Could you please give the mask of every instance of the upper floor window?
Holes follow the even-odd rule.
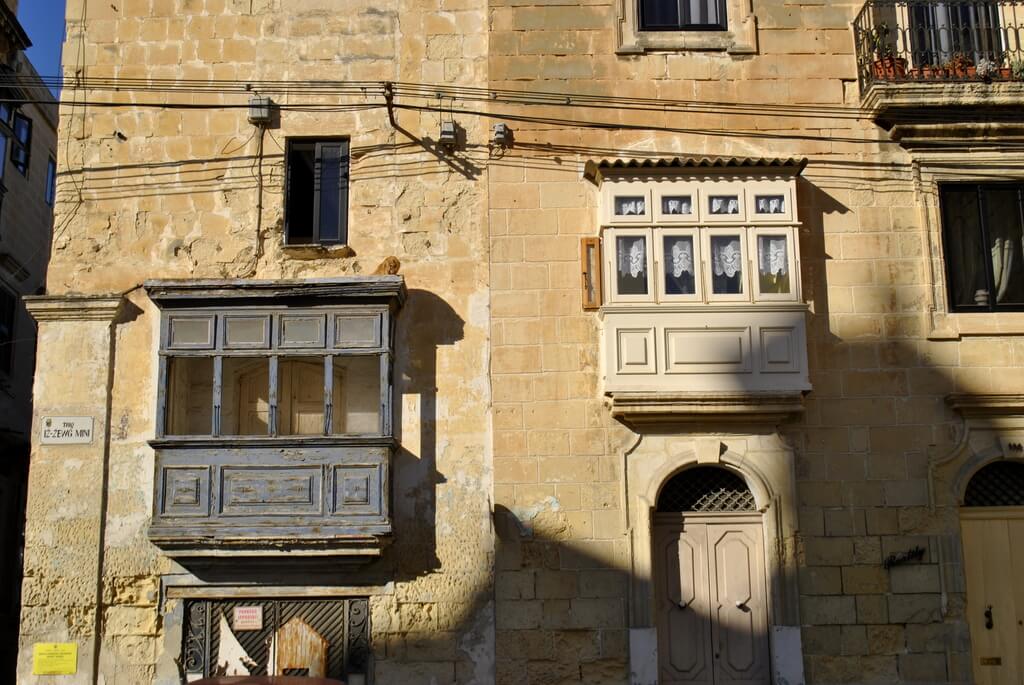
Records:
[[[727,31],[726,10],[726,0],[639,0],[640,29],[646,31],[669,31],[674,30],[697,31]]]
[[[11,160],[14,166],[24,175],[28,174],[30,154],[32,130],[32,121],[27,117],[20,113],[14,113],[13,130],[14,136],[11,151]]]
[[[939,190],[943,228],[944,250],[950,308],[955,312],[1024,311],[1024,183],[976,184],[941,184]]]
[[[793,185],[791,179],[741,181],[722,177],[688,181],[609,182],[604,185],[604,246],[607,302],[612,303],[667,303],[793,301],[799,300],[796,227],[793,209]]]
[[[755,54],[757,50],[757,19],[753,12],[753,5],[745,0],[615,0],[617,23],[615,34],[618,54],[633,54],[651,51],[719,51],[731,54]]]
[[[56,163],[52,155],[47,162],[47,171],[46,184],[44,197],[46,204],[52,207],[55,201],[56,181]]]
[[[286,243],[303,245],[342,244],[347,242],[349,162],[349,142],[344,139],[325,139],[321,140],[293,139],[287,143],[287,171],[285,213]]]

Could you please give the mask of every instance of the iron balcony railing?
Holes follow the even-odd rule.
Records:
[[[910,82],[936,80],[977,81],[1024,80],[1024,0],[868,0],[856,18],[854,28],[860,85],[862,89],[876,82]]]

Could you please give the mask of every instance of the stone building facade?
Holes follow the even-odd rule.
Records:
[[[32,667],[36,643],[77,644],[75,683],[176,683],[205,673],[295,669],[373,683],[668,683],[1011,682],[1017,671],[1015,573],[1021,499],[1021,226],[1022,161],[1012,6],[979,1],[972,20],[937,3],[709,2],[395,0],[383,4],[264,0],[69,0],[66,74],[81,80],[64,94],[57,221],[70,227],[55,239],[46,295],[27,302],[40,327],[18,682],[46,682]],[[49,419],[91,429],[80,442],[41,439]],[[310,646],[301,660],[286,648],[298,631]]]

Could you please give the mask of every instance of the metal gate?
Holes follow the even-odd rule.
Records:
[[[282,628],[297,618],[323,639],[326,649],[324,676],[343,679],[360,674],[367,677],[370,653],[368,600],[364,598],[321,600],[291,600],[248,599],[228,600],[186,600],[181,664],[187,676],[199,675],[208,676],[221,674],[223,664],[218,660],[220,647],[227,636],[221,636],[221,626],[226,624],[248,659],[246,666],[251,675],[274,675],[268,672],[277,657],[270,651]],[[236,608],[243,609],[250,617],[256,610],[263,614],[258,624],[235,624]],[[281,675],[311,675],[308,668],[287,667]]]

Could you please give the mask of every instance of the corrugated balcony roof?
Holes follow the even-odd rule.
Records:
[[[720,156],[695,156],[691,157],[626,157],[606,158],[588,161],[585,166],[584,176],[592,180],[597,180],[604,171],[631,170],[658,172],[688,169],[738,169],[747,170],[764,169],[799,174],[807,164],[807,158],[784,158],[728,157]]]

